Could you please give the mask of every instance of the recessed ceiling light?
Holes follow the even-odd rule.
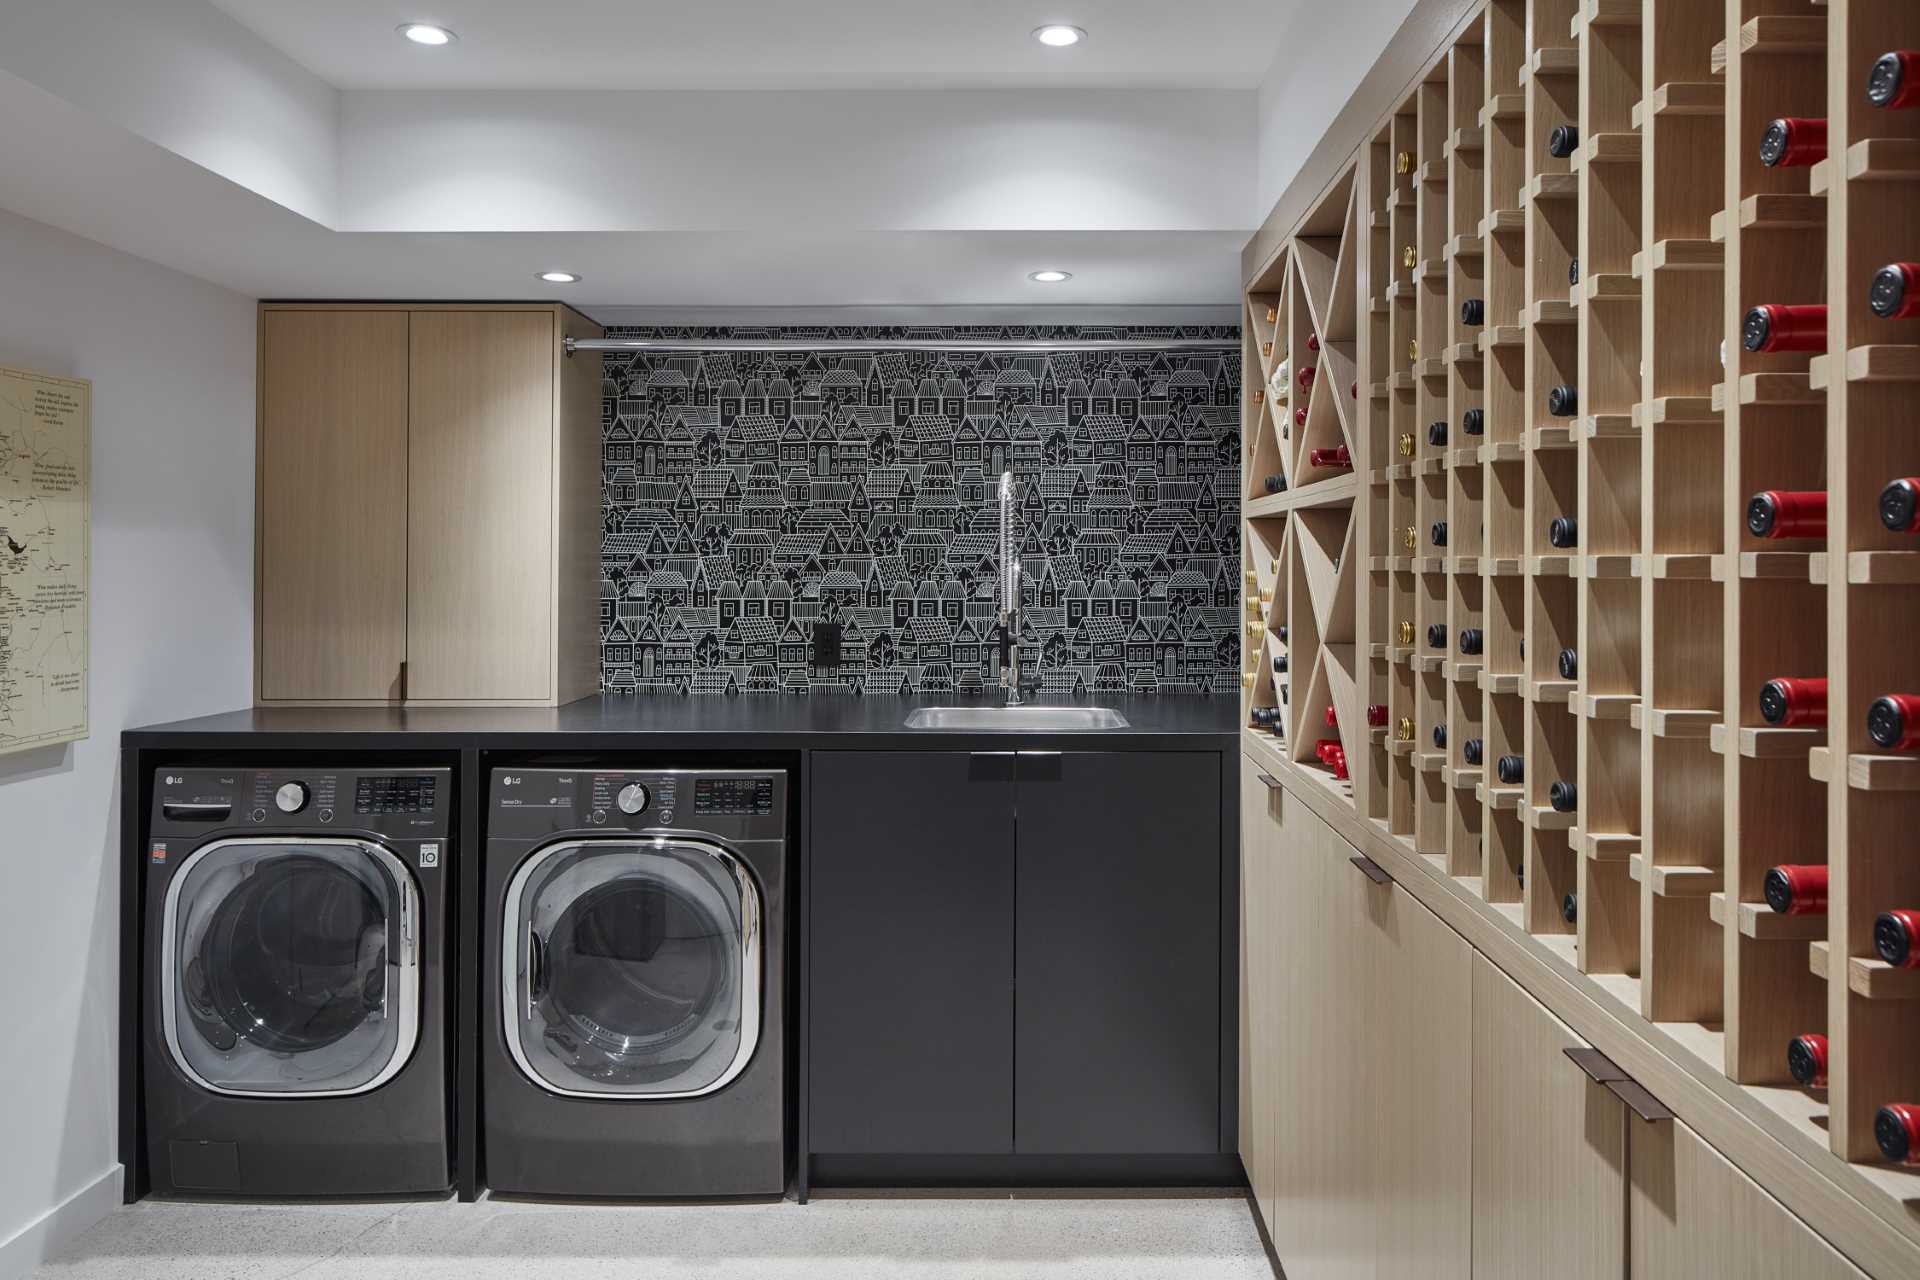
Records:
[[[1029,279],[1042,283],[1060,283],[1072,278],[1072,273],[1055,269],[1046,269],[1030,273]]]
[[[1033,33],[1034,38],[1044,45],[1059,48],[1075,45],[1085,39],[1087,33],[1082,29],[1072,25],[1056,24],[1039,27]]]
[[[404,23],[398,29],[399,33],[411,42],[428,46],[443,46],[453,43],[457,38],[456,34],[449,29],[428,23]]]
[[[546,271],[538,273],[538,279],[551,284],[570,284],[579,282],[581,278],[577,273],[557,271]]]

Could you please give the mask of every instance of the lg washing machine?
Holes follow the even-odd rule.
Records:
[[[155,1194],[260,1198],[410,1195],[444,1192],[451,1186],[446,984],[453,795],[447,768],[195,768],[157,770],[144,857],[142,1060],[145,1147]]]
[[[569,1197],[778,1197],[785,1191],[788,1167],[784,1010],[788,777],[778,770],[621,770],[528,768],[496,770],[491,774],[484,873],[486,998],[481,1052],[484,1180],[496,1192]]]

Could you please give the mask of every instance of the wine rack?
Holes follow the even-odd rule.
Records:
[[[1882,1105],[1920,1102],[1920,973],[1878,958],[1873,933],[1880,912],[1920,906],[1920,758],[1876,746],[1865,717],[1876,696],[1920,690],[1920,539],[1882,521],[1881,489],[1920,470],[1920,306],[1888,319],[1870,305],[1869,287],[1885,266],[1920,260],[1920,110],[1873,105],[1868,73],[1887,51],[1920,49],[1920,7],[1907,0],[1487,0],[1467,6],[1413,76],[1337,137],[1346,158],[1313,166],[1247,252],[1250,367],[1287,367],[1293,382],[1247,405],[1247,548],[1272,588],[1266,663],[1249,674],[1248,709],[1276,704],[1272,623],[1282,619],[1290,655],[1285,780],[1331,789],[1358,832],[1393,845],[1692,1055],[1719,1089],[1919,1244],[1920,1172],[1885,1162],[1873,1130]],[[1832,888],[1826,912],[1782,914],[1767,906],[1766,874],[1778,864],[1826,868]],[[1748,527],[1748,500],[1762,491],[1825,494],[1826,518],[1762,539]],[[1758,695],[1774,679],[1827,680],[1831,721],[1767,718]],[[1817,307],[1807,341],[1751,343],[1742,326],[1756,306]],[[1806,164],[1807,125],[1782,163],[1763,161],[1761,139],[1780,118],[1826,122],[1826,158]],[[1796,1084],[1788,1054],[1799,1036],[1823,1037],[1824,1088]],[[1351,777],[1340,782],[1315,753],[1331,705]],[[1311,466],[1309,450],[1346,446],[1352,471]],[[1282,466],[1288,487],[1268,494],[1255,475]],[[1319,366],[1302,405],[1301,362]]]

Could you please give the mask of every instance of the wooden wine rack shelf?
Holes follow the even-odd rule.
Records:
[[[1273,731],[1248,727],[1248,752],[1283,752],[1282,784],[1308,788],[1353,843],[1382,842],[1491,915],[1517,923],[1542,959],[1569,960],[1596,990],[1687,1051],[1677,1070],[1697,1074],[1919,1249],[1920,1173],[1881,1164],[1872,1121],[1882,1103],[1920,1100],[1920,987],[1872,957],[1876,913],[1920,902],[1920,759],[1872,754],[1864,710],[1878,693],[1920,689],[1920,542],[1881,527],[1875,497],[1890,478],[1920,473],[1920,321],[1879,320],[1865,306],[1866,284],[1882,264],[1920,258],[1920,110],[1880,111],[1865,99],[1866,72],[1885,50],[1920,47],[1920,6],[1909,0],[1426,0],[1449,13],[1445,38],[1415,75],[1356,127],[1326,143],[1246,252],[1248,400],[1244,547],[1257,591],[1245,707],[1282,709]],[[1747,353],[1739,339],[1743,312],[1760,302],[1828,304],[1828,356]],[[1764,488],[1829,492],[1826,539],[1763,543],[1745,532],[1745,498]],[[1777,730],[1762,723],[1755,696],[1771,677],[1827,676],[1833,720],[1825,730]],[[1833,883],[1825,920],[1773,916],[1761,892],[1770,865],[1826,861]],[[1757,152],[1766,123],[1779,116],[1828,117],[1830,161],[1813,168],[1766,168]],[[1787,1042],[1806,1031],[1829,1036],[1831,1088],[1803,1091],[1787,1075]],[[1342,782],[1315,755],[1322,738],[1343,743],[1350,777]],[[1557,125],[1578,125],[1579,146],[1556,158],[1548,140]],[[1578,387],[1574,413],[1550,416],[1550,388]],[[1352,470],[1313,466],[1310,455],[1343,445]],[[1552,545],[1550,523],[1577,519],[1578,546]],[[1523,756],[1524,778],[1501,783],[1495,762]],[[1556,781],[1578,788],[1568,813],[1549,802]]]

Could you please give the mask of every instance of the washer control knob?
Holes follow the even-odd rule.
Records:
[[[304,809],[309,801],[310,793],[306,784],[296,781],[283,784],[275,793],[275,804],[279,811],[286,814],[296,814]]]
[[[634,782],[623,787],[617,794],[616,803],[622,814],[633,815],[642,812],[648,805],[649,795],[645,786]]]

